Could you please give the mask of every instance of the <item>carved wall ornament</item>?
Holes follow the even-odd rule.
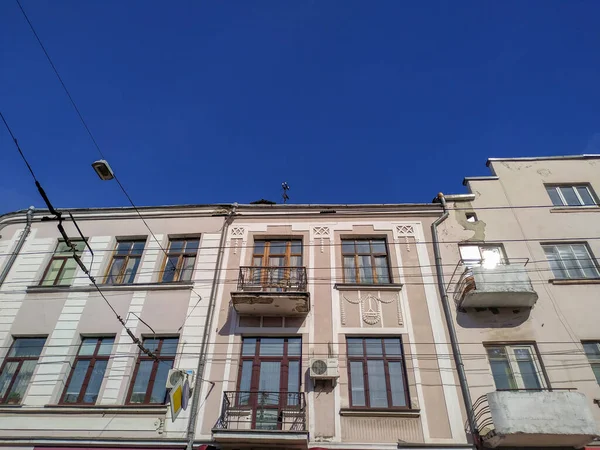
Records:
[[[411,252],[410,251],[409,236],[415,236],[415,231],[413,225],[396,225],[394,231],[396,242],[401,238],[399,237],[404,237],[405,242],[407,251]]]
[[[312,229],[312,235],[313,239],[316,238],[320,238],[320,250],[322,254],[324,251],[324,239],[326,238],[330,239],[331,237],[330,231],[330,227],[326,226],[314,226]]]
[[[360,312],[363,322],[369,325],[375,325],[381,321],[381,304],[387,304],[397,301],[398,326],[403,324],[400,302],[400,296],[397,294],[393,297],[389,299],[385,299],[380,296],[369,293],[362,297],[359,292],[358,298],[354,299],[349,298],[345,295],[342,295],[344,299],[349,303],[357,305],[360,305]],[[342,301],[341,316],[342,325],[346,325],[346,314],[343,302]]]
[[[229,236],[232,241],[233,247],[233,253],[236,254],[241,240],[243,245],[243,240],[246,235],[246,229],[245,227],[235,226],[236,227],[231,227]]]

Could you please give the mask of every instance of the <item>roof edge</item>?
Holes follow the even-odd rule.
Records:
[[[496,158],[488,158],[486,164],[489,168],[490,163],[497,161],[517,161],[556,160],[594,159],[600,159],[600,154],[580,154],[578,155],[565,155],[559,156],[525,157]]]

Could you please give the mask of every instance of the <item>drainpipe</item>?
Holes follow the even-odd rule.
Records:
[[[449,214],[446,205],[446,200],[443,193],[440,192],[437,197],[443,208],[443,214],[431,224],[432,235],[438,286],[440,293],[446,322],[449,334],[454,359],[457,370],[460,386],[471,432],[474,442],[478,431],[477,425],[473,411],[473,407],[463,362],[458,343],[456,332],[447,294],[444,281],[442,260],[439,245],[437,227],[448,218]]]
[[[214,274],[208,306],[206,320],[204,328],[195,380],[190,407],[190,416],[187,431],[187,443],[186,450],[193,450],[197,417],[202,386],[205,365],[206,363],[206,350],[208,343],[208,339],[212,325],[218,287],[218,283],[221,271],[222,258],[224,251],[224,247],[229,225],[233,220],[238,204],[234,203],[229,214],[225,219],[221,234]]]
[[[11,254],[5,266],[0,275],[0,286],[3,284],[10,271],[28,236],[30,232],[33,215],[35,210],[35,206],[30,206],[27,211],[26,216],[26,225],[24,230],[20,237],[18,242],[14,250]]]

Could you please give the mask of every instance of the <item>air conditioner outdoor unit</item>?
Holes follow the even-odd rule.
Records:
[[[187,378],[190,388],[193,388],[193,381],[194,371],[191,370],[185,371],[178,369],[171,369],[168,374],[166,382],[166,388],[171,389],[175,387],[180,381],[184,382]]]
[[[337,358],[312,358],[310,361],[310,377],[314,379],[335,379],[339,377],[338,368],[338,362]]]

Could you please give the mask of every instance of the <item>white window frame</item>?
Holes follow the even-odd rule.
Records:
[[[507,264],[507,260],[505,255],[503,246],[500,244],[468,244],[464,245],[460,244],[459,247],[459,252],[461,257],[461,261],[463,265],[472,267],[475,266],[485,266],[485,259],[483,254],[483,250],[488,249],[497,249],[500,255],[500,261],[496,264],[503,265]],[[477,248],[479,254],[479,258],[464,258],[463,250],[468,248]]]
[[[586,352],[586,356],[592,369],[596,366],[600,367],[600,357],[599,355],[596,359],[591,357]],[[600,352],[600,341],[585,341],[581,344],[588,345],[595,345],[598,349]],[[600,385],[600,379],[597,379],[598,384]]]
[[[552,267],[551,259],[546,255],[549,264],[556,279],[596,279],[600,278],[600,273],[594,257],[586,242],[573,242],[571,243],[543,243],[542,246],[545,254],[547,247],[554,247],[555,249],[554,253],[559,257],[556,260],[561,266],[563,272],[568,276],[565,277],[559,275],[561,274],[556,273]],[[565,265],[563,260],[557,247],[568,247],[573,257],[572,259],[577,264],[578,268],[584,275],[583,277],[573,277],[569,275],[569,270]],[[573,248],[573,245],[582,246],[587,255],[587,259],[591,264],[595,271],[596,275],[595,277],[591,277],[585,276],[585,273],[579,259],[575,258],[575,252]]]
[[[531,344],[501,344],[497,345],[491,344],[486,346],[486,355],[488,359],[488,363],[490,363],[490,356],[487,350],[494,348],[503,348],[506,354],[509,365],[514,379],[517,386],[516,390],[521,389],[532,389],[530,388],[526,388],[521,374],[515,350],[524,349],[528,351],[531,357],[541,389],[547,389],[546,377],[537,355],[535,345]],[[493,373],[491,369],[491,364],[489,364],[490,374],[493,379]]]
[[[559,207],[591,207],[598,206],[597,200],[595,195],[589,184],[581,183],[583,184],[569,184],[547,185],[545,186],[547,191],[551,189],[555,190],[563,205],[553,205]],[[562,192],[560,188],[568,188],[572,189],[580,203],[579,205],[569,205]],[[590,205],[589,204],[585,204],[577,189],[578,188],[585,188],[592,199],[594,203]]]

